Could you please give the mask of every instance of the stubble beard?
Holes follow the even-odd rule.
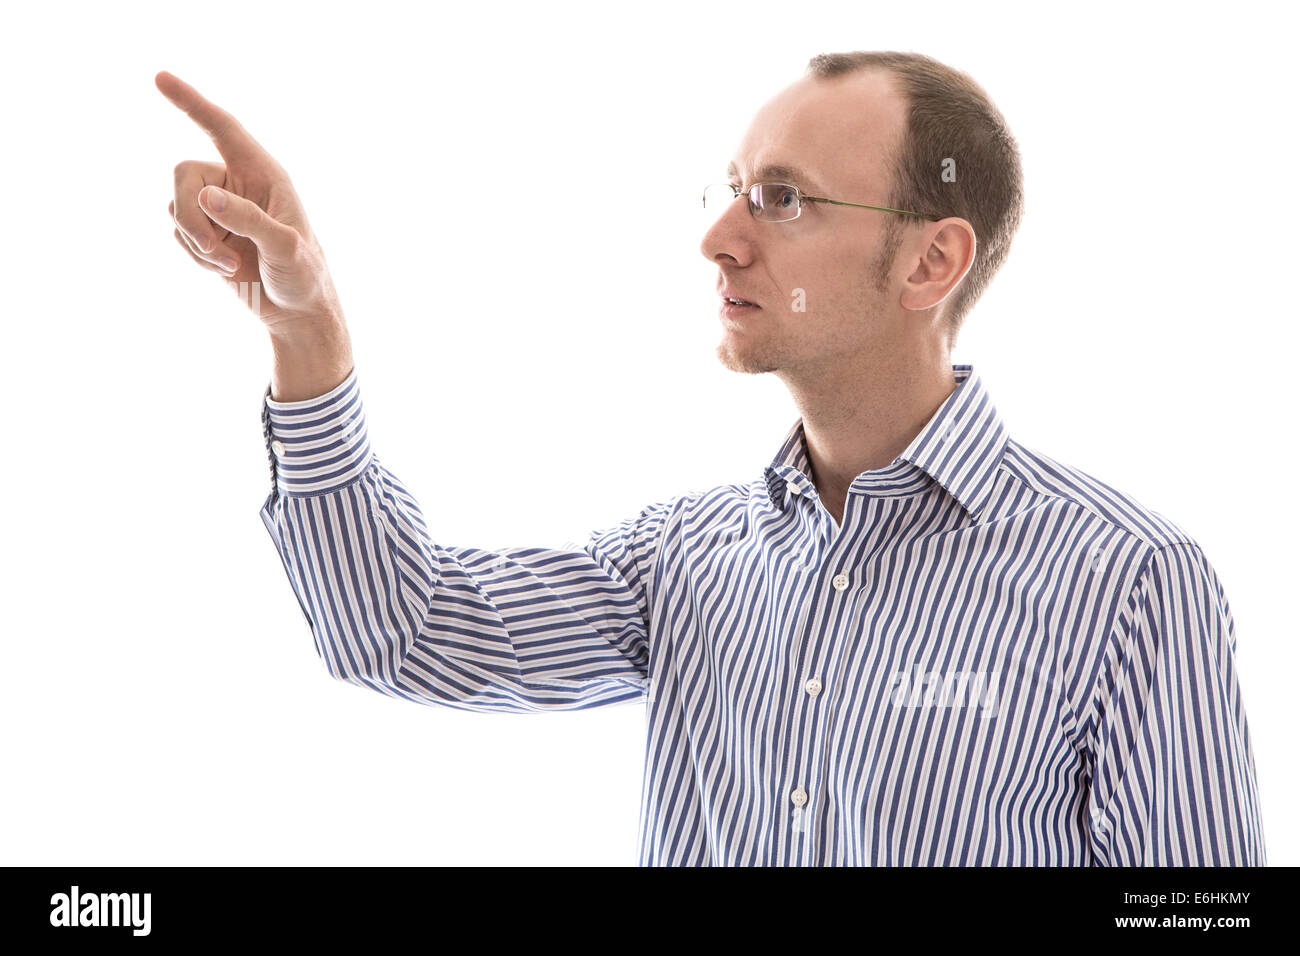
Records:
[[[765,342],[760,349],[745,349],[744,345],[751,345],[743,337],[739,340],[743,348],[735,348],[736,338],[728,336],[717,345],[716,354],[721,364],[730,371],[746,374],[760,374],[777,371],[790,366],[792,357],[786,353],[784,342]],[[889,277],[902,237],[901,222],[894,222],[887,230],[880,252],[870,267],[867,286],[877,294],[862,296],[863,311],[869,321],[871,311],[881,306],[889,287]]]
[[[783,364],[768,353],[755,353],[735,348],[733,340],[727,337],[717,345],[716,354],[722,365],[730,371],[747,374],[761,374],[778,370]]]

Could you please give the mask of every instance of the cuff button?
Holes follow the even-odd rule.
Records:
[[[272,450],[277,457],[283,457],[285,449],[283,443],[278,439],[271,442],[271,446]]]

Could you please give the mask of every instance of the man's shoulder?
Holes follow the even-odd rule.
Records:
[[[737,482],[698,487],[675,495],[671,500],[671,511],[681,519],[691,521],[724,519],[726,515],[743,511],[755,503],[771,505],[766,486],[760,478],[747,482]]]
[[[703,543],[705,539],[714,543],[731,536],[720,532],[742,532],[750,528],[757,514],[769,514],[776,511],[769,487],[761,476],[750,481],[701,486],[666,497],[642,510],[640,520],[652,517],[668,537],[685,537]]]
[[[1108,525],[1152,549],[1181,544],[1200,546],[1184,526],[1137,497],[1096,476],[1092,471],[1062,461],[1010,438],[1003,460],[1003,468],[1011,480],[1019,484],[1022,490],[1020,495],[1010,495],[1005,499],[1013,510],[1019,510],[1027,502],[1039,505],[1055,500],[1074,506],[1090,521]]]

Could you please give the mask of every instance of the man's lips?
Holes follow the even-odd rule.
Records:
[[[719,318],[725,322],[739,322],[754,312],[761,311],[761,306],[748,300],[742,299],[738,296],[722,296],[719,308]]]
[[[733,292],[723,292],[719,293],[724,305],[745,306],[751,306],[761,308],[759,304],[753,300]]]

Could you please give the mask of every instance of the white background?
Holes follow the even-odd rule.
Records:
[[[215,275],[199,270],[175,242],[167,209],[179,160],[219,159],[208,138],[154,88],[154,73],[166,68],[233,113],[290,173],[326,252],[350,325],[373,449],[416,497],[437,540],[485,547],[566,543],[675,493],[757,478],[797,414],[778,380],[730,374],[716,360],[715,270],[701,254],[700,186],[720,177],[754,111],[822,51],[917,49],[973,74],[1005,113],[1023,149],[1028,211],[1007,263],[967,322],[953,359],[976,365],[1015,439],[1123,489],[1185,527],[1204,547],[1231,598],[1270,863],[1300,864],[1295,758],[1297,673],[1296,238],[1294,24],[1282,4],[997,7],[986,3],[864,4],[507,5],[225,4],[22,5],[1,37],[5,410],[1,862],[42,865],[635,863],[645,708],[640,703],[559,715],[479,715],[400,702],[328,678],[258,511],[271,489],[258,412],[272,362],[265,330]],[[567,195],[543,212],[517,197]]]

